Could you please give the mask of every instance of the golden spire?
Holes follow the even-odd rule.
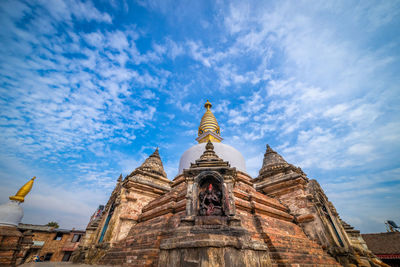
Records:
[[[34,179],[36,179],[35,175],[31,180],[30,180],[24,185],[19,189],[16,195],[12,196],[9,197],[10,200],[16,200],[14,201],[24,202],[24,197],[29,193],[32,188],[34,181]]]
[[[212,105],[207,99],[207,101],[204,106],[207,110],[210,110],[212,106]]]
[[[210,141],[215,142],[219,142],[223,139],[220,136],[220,128],[217,121],[215,117],[211,111],[212,104],[207,100],[207,101],[204,106],[206,109],[206,111],[203,116],[201,120],[200,125],[198,129],[198,137],[196,140],[200,143],[204,143]]]

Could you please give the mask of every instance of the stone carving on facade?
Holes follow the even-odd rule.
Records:
[[[220,189],[214,184],[210,182],[205,182],[203,186],[201,187],[199,195],[199,215],[206,216],[214,215],[218,216],[223,215],[222,202],[222,193]]]
[[[191,168],[184,171],[188,184],[186,200],[188,200],[187,207],[187,217],[198,215],[203,216],[222,216],[227,215],[234,216],[234,205],[232,191],[236,169],[230,168],[229,163],[222,160],[215,154],[213,144],[209,141],[204,152],[196,162],[191,164]]]

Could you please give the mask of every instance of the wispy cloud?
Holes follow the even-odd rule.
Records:
[[[51,154],[87,150],[97,153],[107,151],[108,147],[103,141],[110,138],[112,142],[120,143],[132,141],[135,137],[135,130],[143,127],[153,119],[155,108],[152,103],[147,101],[155,98],[155,94],[145,88],[152,88],[160,86],[162,77],[126,67],[130,61],[144,61],[129,54],[136,47],[131,32],[114,31],[110,32],[73,33],[73,22],[77,23],[82,20],[91,20],[111,22],[110,16],[97,10],[90,2],[82,3],[70,3],[74,8],[61,1],[58,5],[37,5],[27,11],[31,17],[28,25],[34,25],[39,20],[47,19],[46,23],[54,27],[54,34],[59,33],[56,38],[48,39],[42,28],[25,29],[18,26],[25,17],[3,17],[20,35],[24,36],[23,40],[8,32],[3,33],[3,37],[8,39],[2,47],[4,58],[0,66],[0,73],[3,77],[2,96],[1,103],[4,107],[1,118],[1,123],[3,130],[3,146],[34,157],[47,157]],[[72,24],[64,27],[57,24],[66,20]],[[49,12],[51,16],[38,16],[44,12]],[[140,54],[136,52],[138,57],[147,57]],[[21,10],[27,10],[25,4]],[[60,26],[63,30],[55,30]],[[119,137],[114,138],[117,132]],[[90,46],[85,46],[86,41]]]
[[[225,24],[229,33],[236,38],[231,47],[224,47],[224,51],[235,51],[223,62],[235,61],[235,57],[240,57],[240,51],[246,50],[246,56],[267,59],[266,62],[259,62],[252,68],[268,70],[266,79],[256,79],[256,83],[241,79],[232,82],[240,88],[243,81],[249,87],[253,87],[252,93],[241,99],[240,104],[230,106],[227,126],[233,136],[235,145],[241,147],[248,157],[249,172],[256,176],[261,164],[254,164],[254,159],[260,159],[260,151],[248,146],[249,142],[266,142],[275,143],[287,160],[315,173],[324,174],[319,180],[324,183],[330,179],[335,179],[335,175],[328,172],[371,172],[372,170],[397,168],[399,163],[396,158],[400,136],[400,126],[397,119],[393,120],[393,112],[398,114],[400,110],[394,103],[399,100],[398,76],[394,70],[399,67],[399,57],[395,56],[392,44],[399,43],[399,37],[389,40],[390,45],[382,45],[378,42],[365,43],[366,37],[373,41],[392,20],[381,17],[383,10],[389,11],[391,19],[395,11],[391,13],[387,6],[376,8],[368,4],[359,4],[356,8],[356,18],[346,13],[341,23],[335,18],[341,12],[345,3],[334,5],[321,3],[305,8],[304,3],[294,4],[285,3],[260,5],[256,8],[252,4],[240,3],[230,5],[225,18]],[[391,174],[380,184],[375,184],[369,195],[369,202],[380,196],[377,192],[386,192],[389,197],[395,194],[386,184],[392,182],[399,184],[400,180]],[[346,35],[363,27],[365,16],[369,11],[372,15],[367,19],[374,27],[369,29],[369,33],[362,33],[358,40],[351,40]],[[377,227],[377,221],[371,219],[369,227],[365,222],[362,230]],[[346,191],[346,183],[340,183],[335,189]],[[344,215],[349,218],[350,211],[342,206]],[[352,194],[353,202],[358,204],[357,196]],[[347,23],[352,23],[349,29],[343,30]],[[223,70],[223,77],[229,77],[228,72]],[[264,73],[259,71],[254,73],[258,76]],[[270,64],[279,59],[280,63]],[[358,179],[368,179],[365,175]],[[323,11],[326,16],[319,16]],[[235,138],[240,131],[240,138]],[[215,67],[216,72],[222,69]]]

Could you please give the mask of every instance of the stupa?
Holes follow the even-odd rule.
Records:
[[[24,201],[26,196],[31,190],[36,177],[34,177],[20,188],[18,192],[14,196],[10,196],[8,202],[0,206],[0,266],[13,266],[19,263],[33,243],[29,233],[23,234],[17,227],[23,217],[23,209],[21,205]]]
[[[318,182],[307,178],[306,174],[299,168],[289,163],[268,145],[264,157],[258,177],[252,178],[246,171],[245,161],[241,153],[233,147],[223,144],[219,125],[211,110],[212,105],[207,101],[205,105],[206,110],[201,120],[198,130],[197,144],[184,152],[180,160],[178,175],[171,181],[167,179],[158,149],[139,167],[123,179],[119,178],[108,202],[104,209],[95,213],[88,225],[85,239],[80,243],[81,249],[73,256],[76,262],[130,266],[290,266],[386,266],[365,247],[360,234],[352,230],[350,239],[349,228],[340,218],[334,206],[328,199]]]

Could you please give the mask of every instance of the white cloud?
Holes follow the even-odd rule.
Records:
[[[156,109],[149,104],[142,103],[136,106],[125,105],[129,98],[140,96],[140,87],[158,87],[163,83],[162,76],[155,77],[146,72],[141,73],[125,67],[125,63],[131,59],[125,50],[134,45],[132,37],[137,38],[130,31],[126,33],[119,31],[102,33],[98,31],[82,35],[69,32],[64,32],[50,42],[40,28],[33,31],[28,31],[16,26],[21,17],[13,17],[12,27],[18,29],[19,33],[30,37],[25,40],[9,39],[7,45],[2,47],[5,57],[10,59],[0,65],[0,76],[9,79],[9,86],[1,88],[5,98],[2,102],[5,108],[2,113],[2,125],[6,127],[3,136],[7,136],[7,143],[3,138],[3,145],[30,156],[46,158],[49,153],[63,153],[69,150],[81,150],[85,145],[98,156],[105,155],[109,146],[103,143],[106,138],[112,138],[113,142],[128,142],[135,139],[134,130],[145,125],[152,120]],[[58,19],[75,16],[80,19],[107,20],[107,16],[102,15],[88,2],[75,5],[76,10],[71,13],[70,6],[61,1],[58,6],[45,6],[57,20],[47,19],[49,24],[59,23]],[[155,99],[154,93],[144,89],[143,99]],[[80,45],[83,39],[91,45],[100,49],[92,50]],[[90,17],[82,17],[86,9],[91,9]],[[75,52],[78,56],[66,56],[65,53],[74,53],[74,46],[78,47]],[[118,49],[118,54],[104,52],[108,49]],[[120,118],[126,118],[130,123],[119,123]],[[14,56],[14,49],[20,49],[18,58]],[[18,43],[26,46],[29,50],[18,48]],[[30,40],[37,40],[38,46],[30,44]],[[112,136],[117,132],[122,134],[118,139]],[[33,22],[44,18],[32,17]],[[115,123],[107,123],[108,119],[113,119]],[[40,56],[41,51],[46,53],[45,57]],[[27,59],[28,65],[24,62],[23,58]]]
[[[66,1],[60,0],[54,0],[50,2],[48,1],[38,1],[48,12],[53,19],[60,22],[71,22],[72,18],[75,18],[79,20],[93,21],[111,23],[112,21],[110,15],[106,13],[102,13],[95,7],[91,1],[84,2],[73,0]]]
[[[269,59],[265,62],[256,62],[254,76],[260,76],[263,72],[256,66],[261,66],[270,76],[265,80],[259,79],[251,94],[241,99],[240,104],[229,110],[231,124],[224,130],[236,134],[241,133],[241,137],[235,138],[235,145],[243,148],[242,152],[255,159],[260,151],[244,145],[250,142],[274,142],[288,161],[314,173],[321,173],[333,178],[332,171],[369,173],[377,169],[392,168],[397,164],[395,160],[400,138],[398,120],[392,115],[400,112],[398,104],[399,98],[398,78],[394,70],[399,67],[399,58],[395,53],[391,44],[400,42],[398,37],[390,36],[387,46],[378,41],[382,31],[391,32],[386,26],[396,24],[394,17],[398,12],[398,3],[386,3],[381,6],[377,3],[357,3],[350,9],[346,8],[349,2],[324,3],[315,3],[311,6],[301,1],[296,3],[288,2],[281,2],[277,4],[239,2],[231,4],[224,17],[225,26],[233,41],[230,45],[236,49],[223,48],[227,51],[235,51],[225,62],[240,56],[240,51],[247,51],[246,58],[255,57]],[[235,86],[242,88],[243,79],[229,80],[231,70],[236,73],[235,68],[214,68],[223,74],[222,83],[228,86]],[[393,190],[383,185],[376,185],[368,193],[368,201],[374,202],[380,192],[393,196]],[[363,229],[377,229],[376,219],[366,219],[371,225],[362,224]],[[346,189],[346,183],[339,183],[335,189],[339,192]],[[258,170],[255,163],[248,171],[256,174]],[[392,174],[385,177],[384,183],[394,179]],[[356,203],[356,193],[348,196]],[[243,77],[243,71],[239,71],[237,77]],[[269,66],[271,60],[278,63]],[[384,11],[389,13],[383,18]],[[225,63],[227,67],[234,63]],[[337,20],[339,13],[342,20]],[[368,178],[360,176],[360,180]],[[390,11],[390,7],[397,10]],[[324,180],[323,176],[317,179]]]
[[[45,224],[51,221],[57,221],[62,228],[72,228],[85,229],[91,215],[99,204],[106,204],[108,196],[104,191],[83,188],[79,186],[74,186],[67,188],[60,186],[46,185],[36,180],[33,190],[26,198],[24,205],[24,210],[25,212],[23,220],[24,223],[30,223],[34,222],[38,224]],[[112,189],[108,189],[110,193]]]

